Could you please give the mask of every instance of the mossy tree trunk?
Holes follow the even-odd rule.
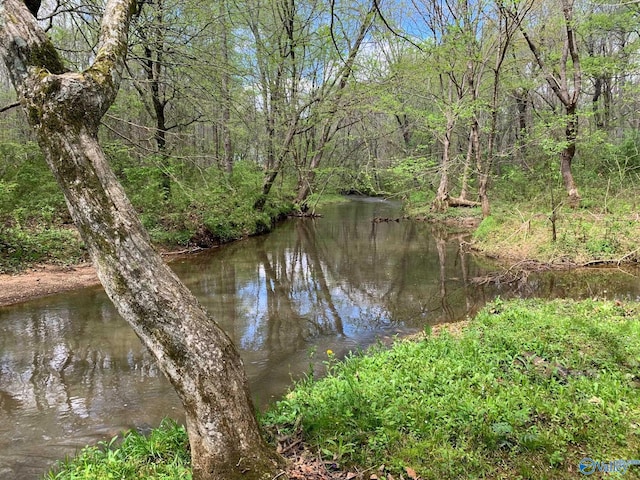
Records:
[[[242,362],[231,340],[207,315],[195,298],[167,266],[153,247],[133,208],[111,170],[97,139],[99,121],[116,97],[127,48],[128,25],[137,0],[108,0],[101,25],[100,46],[93,65],[83,72],[68,72],[53,46],[21,0],[0,0],[0,53],[10,73],[11,79],[49,165],[63,191],[71,214],[86,244],[105,290],[121,314],[155,356],[160,367],[172,383],[183,403],[186,413],[195,479],[269,479],[276,468],[278,457],[263,443],[254,414]]]

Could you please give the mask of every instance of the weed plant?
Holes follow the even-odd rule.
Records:
[[[158,428],[153,430],[148,437],[134,431],[127,432],[122,438],[116,436],[109,442],[104,442],[96,446],[84,447],[75,458],[69,458],[61,462],[45,476],[45,480],[103,480],[110,479],[127,480],[131,479],[160,480],[191,480],[190,455],[188,449],[188,438],[185,428],[166,418]]]
[[[399,342],[390,350],[379,348],[364,355],[353,355],[340,362],[328,359],[328,377],[318,381],[309,379],[300,383],[264,417],[263,422],[281,431],[301,426],[305,440],[330,460],[374,468],[383,465],[397,476],[410,466],[425,479],[481,478],[576,478],[580,460],[586,456],[600,461],[640,458],[640,305],[592,301],[519,301],[504,303],[499,300],[484,309],[458,339],[446,333],[417,342]],[[640,470],[627,472],[627,478],[640,478]]]

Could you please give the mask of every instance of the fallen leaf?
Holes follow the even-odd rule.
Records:
[[[419,479],[418,478],[418,476],[414,469],[413,469],[410,467],[405,467],[405,470],[410,479],[415,480]]]
[[[347,473],[346,480],[351,480],[357,477],[357,474],[352,472],[348,472],[350,473]]]

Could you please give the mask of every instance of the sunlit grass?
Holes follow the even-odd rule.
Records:
[[[330,361],[329,375],[323,380],[302,382],[264,418],[265,423],[283,428],[301,425],[305,440],[330,459],[367,468],[383,465],[396,476],[404,472],[406,467],[414,468],[424,479],[483,478],[575,478],[582,457],[602,460],[638,458],[640,450],[640,377],[640,318],[638,305],[620,305],[608,302],[583,301],[527,302],[503,303],[499,301],[487,307],[458,338],[447,334],[417,342],[400,342],[390,350],[381,349],[371,355],[355,355],[340,363]]]
[[[489,305],[464,329],[428,335],[420,341],[400,341],[390,349],[382,347],[339,361],[327,350],[328,375],[324,379],[303,381],[260,419],[267,430],[302,435],[308,447],[335,463],[380,472],[380,467],[396,478],[414,470],[424,479],[492,478],[555,479],[577,478],[580,461],[586,456],[602,462],[640,458],[640,304],[602,301],[523,301],[503,302],[498,300]],[[130,479],[191,479],[188,440],[184,428],[167,420],[147,438],[135,431],[94,447],[86,447],[75,458],[65,460],[46,476],[47,480]],[[640,467],[631,466],[624,478],[640,478]]]
[[[603,214],[588,210],[573,210],[565,207],[558,210],[555,222],[555,241],[553,237],[553,228],[550,214],[533,210],[497,210],[491,217],[485,218],[473,235],[473,246],[486,254],[502,258],[510,258],[516,260],[528,259],[557,264],[578,265],[591,264],[595,262],[616,262],[627,263],[640,261],[640,250],[637,243],[640,233],[640,223],[636,214],[627,213]]]

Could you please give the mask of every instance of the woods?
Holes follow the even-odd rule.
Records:
[[[192,459],[193,476],[197,479],[268,478],[278,463],[276,455],[268,449],[259,432],[242,362],[231,340],[208,315],[193,296],[152,247],[148,237],[125,193],[112,172],[98,141],[98,126],[101,118],[114,100],[118,90],[124,63],[129,22],[135,6],[132,0],[112,0],[107,3],[101,22],[96,55],[89,67],[80,72],[68,72],[56,51],[22,2],[7,0],[4,4],[0,42],[2,55],[20,100],[49,166],[64,194],[70,213],[93,262],[103,287],[121,315],[131,326],[145,346],[154,354],[160,368],[171,382],[182,401],[186,414]]]
[[[626,188],[636,180],[635,148],[637,115],[635,68],[637,4],[598,4],[569,0],[559,4],[540,0],[425,2],[404,6],[371,2],[227,2],[213,10],[193,2],[154,1],[141,3],[132,24],[123,81],[118,97],[101,122],[99,133],[124,186],[143,170],[159,185],[133,193],[135,209],[145,209],[142,222],[153,232],[170,231],[170,242],[224,237],[238,222],[226,227],[200,213],[202,194],[192,195],[206,170],[224,190],[237,190],[237,181],[251,183],[253,212],[266,212],[265,226],[276,209],[305,208],[311,197],[322,192],[356,192],[391,196],[431,203],[433,211],[445,212],[449,207],[472,207],[482,202],[485,217],[489,215],[491,201],[519,188],[513,179],[542,179],[547,186],[563,185],[566,195],[555,194],[566,206],[579,207],[582,190],[603,177],[615,180],[615,187]],[[52,41],[66,57],[64,68],[87,68],[96,52],[101,4],[68,2],[64,6],[44,3],[38,14]],[[3,145],[17,145],[32,140],[17,109],[11,108],[3,113]],[[16,105],[7,81],[1,94],[3,108]],[[161,216],[152,213],[149,194],[167,206]],[[2,183],[3,198],[8,198],[12,185],[8,179]],[[259,188],[254,185],[256,172],[262,171]],[[243,171],[232,179],[236,165]],[[193,211],[192,222],[183,220]]]
[[[269,230],[282,215],[310,210],[321,193],[356,193],[401,199],[407,207],[447,216],[453,208],[475,208],[487,219],[496,205],[512,211],[518,201],[532,202],[552,225],[554,242],[558,241],[557,212],[563,207],[604,217],[617,207],[627,217],[638,211],[635,196],[640,179],[639,94],[637,74],[639,3],[533,0],[419,1],[408,4],[362,0],[332,2],[281,0],[236,0],[211,4],[167,0],[43,1],[0,0],[0,53],[5,65],[0,74],[0,251],[3,271],[44,260],[72,262],[86,253],[92,260],[108,295],[151,352],[179,394],[185,407],[195,478],[268,478],[280,460],[260,436],[241,360],[230,340],[165,264],[153,245],[207,246]],[[594,255],[612,252],[612,228],[607,227],[604,240],[591,243]]]

